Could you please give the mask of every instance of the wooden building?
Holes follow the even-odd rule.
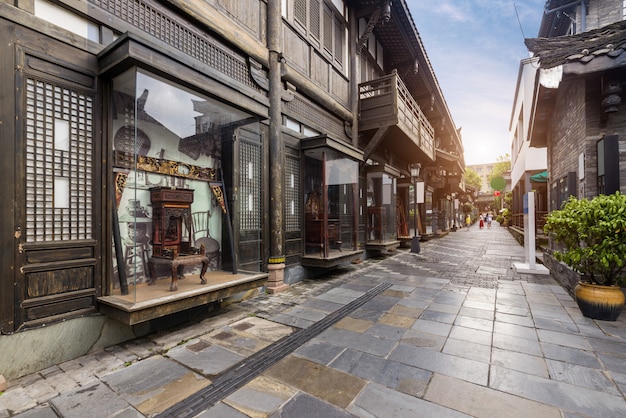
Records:
[[[626,193],[626,110],[622,102],[626,79],[624,64],[626,41],[625,11],[622,1],[549,1],[539,32],[539,38],[526,39],[526,45],[533,54],[539,66],[528,138],[531,147],[547,149],[547,171],[545,179],[547,187],[547,206],[549,211],[556,210],[572,195],[581,198],[592,198],[601,194]],[[578,280],[564,265],[556,262],[548,251],[544,258],[553,275],[568,287],[572,287],[570,280]]]
[[[450,228],[453,197],[463,192],[463,146],[407,6],[404,0],[172,0],[0,1],[0,79],[0,135],[5,149],[0,158],[3,168],[0,237],[4,251],[0,256],[0,332],[1,369],[7,378],[20,376],[102,347],[153,331],[192,310],[260,288],[275,292],[323,270],[397,248],[410,233],[414,180],[423,183],[425,193],[417,215],[420,233]],[[17,346],[47,339],[55,346],[32,344],[34,352],[27,359]],[[409,165],[421,164],[420,178],[410,178]]]

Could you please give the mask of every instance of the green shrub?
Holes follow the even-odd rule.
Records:
[[[626,265],[626,196],[617,192],[612,195],[601,195],[591,199],[578,199],[572,196],[567,200],[562,209],[553,211],[547,215],[544,231],[556,242],[563,246],[563,250],[554,252],[555,259],[563,262],[582,275],[584,280],[595,284],[606,285],[620,284]]]

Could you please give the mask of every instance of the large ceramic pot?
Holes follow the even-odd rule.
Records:
[[[614,321],[617,319],[621,312],[625,302],[625,296],[619,286],[602,286],[580,282],[575,288],[575,296],[579,307],[583,315],[589,318],[601,320]]]

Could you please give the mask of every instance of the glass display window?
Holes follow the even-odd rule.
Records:
[[[200,286],[206,283],[206,274],[221,267],[224,216],[227,212],[223,189],[220,185],[221,155],[221,140],[226,130],[232,138],[233,127],[238,121],[250,119],[249,115],[218,101],[173,83],[141,69],[134,67],[115,77],[111,83],[109,128],[112,145],[112,181],[115,194],[112,204],[112,241],[113,267],[111,272],[109,294],[129,294],[136,303],[138,292],[181,291],[180,287]]]
[[[304,192],[305,256],[313,256],[325,258],[338,255],[345,250],[355,250],[357,246],[358,192],[358,177],[359,163],[355,157],[327,146],[320,146],[304,150]]]
[[[366,201],[367,209],[367,243],[382,243],[396,240],[398,235],[397,214],[397,187],[396,178],[397,177],[385,172],[385,166],[370,166],[367,170],[367,197]]]

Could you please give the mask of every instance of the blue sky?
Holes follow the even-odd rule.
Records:
[[[510,142],[509,125],[520,60],[530,56],[523,42],[524,38],[536,37],[546,0],[406,0],[457,129],[461,126],[466,165],[495,162],[498,157],[510,152]]]

